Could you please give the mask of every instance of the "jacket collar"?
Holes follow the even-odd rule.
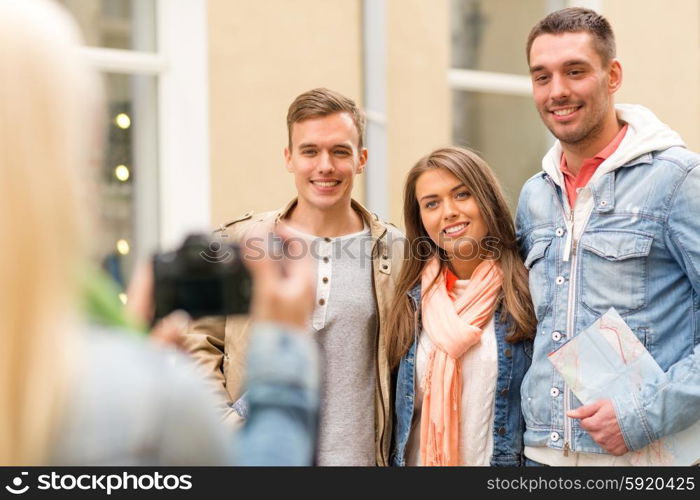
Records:
[[[419,281],[412,289],[407,292],[409,296],[412,300],[415,307],[418,308],[421,300],[421,284]]]
[[[377,215],[369,212],[365,207],[353,199],[351,201],[351,206],[362,218],[369,227],[373,242],[374,243],[385,235],[387,228],[379,219]],[[276,225],[281,220],[287,217],[293,209],[298,204],[298,198],[295,197],[283,208],[277,211],[274,221]]]
[[[593,207],[596,212],[603,213],[611,212],[615,206],[614,188],[615,186],[615,176],[609,175],[592,179],[587,186],[591,189],[594,204]],[[653,153],[646,153],[629,161],[617,168],[625,168],[635,166],[647,165],[653,163]],[[549,173],[541,172],[542,175],[552,177]],[[556,183],[558,179],[554,179]]]
[[[652,163],[653,153],[657,151],[662,151],[675,146],[685,147],[685,144],[679,134],[672,130],[658,119],[650,110],[638,105],[618,104],[616,108],[617,117],[620,121],[628,124],[628,130],[618,147],[597,169],[590,182],[594,183],[608,173],[622,167]],[[561,143],[557,140],[542,160],[542,168],[554,181],[562,190],[564,186],[563,176],[559,168],[561,160],[562,150]]]

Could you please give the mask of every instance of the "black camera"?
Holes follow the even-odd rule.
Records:
[[[251,278],[242,260],[239,245],[219,241],[200,234],[187,236],[181,247],[175,251],[155,255],[153,259],[155,316],[156,320],[161,318],[176,310],[184,310],[193,318],[212,315],[246,314],[249,310],[251,295]]]

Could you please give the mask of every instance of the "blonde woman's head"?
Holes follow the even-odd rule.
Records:
[[[70,16],[54,2],[46,0],[0,0],[0,232],[3,242],[0,250],[0,351],[0,464],[38,463],[42,460],[48,444],[55,407],[66,381],[73,337],[71,320],[76,292],[77,265],[83,259],[86,240],[82,190],[87,174],[88,153],[99,139],[96,117],[99,111],[100,93],[96,74],[88,68],[77,50],[80,43],[79,31]]]

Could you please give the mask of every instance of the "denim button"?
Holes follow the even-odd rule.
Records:
[[[600,204],[600,206],[604,207],[608,204],[607,203],[605,200],[601,200],[599,204]]]
[[[559,389],[555,387],[552,387],[550,390],[550,395],[554,398],[556,398],[560,393]]]
[[[560,285],[564,283],[565,282],[565,278],[561,276],[558,276],[555,281],[557,285]]]
[[[505,427],[500,427],[498,430],[498,434],[502,436],[506,434],[506,430]]]
[[[556,432],[552,432],[550,435],[550,437],[551,441],[555,442],[559,440],[560,437],[558,433]]]
[[[557,228],[555,232],[556,236],[560,237],[563,236],[564,232],[565,231],[561,228]]]
[[[512,350],[510,348],[506,348],[504,352],[504,354],[507,358],[511,358],[512,356]]]
[[[509,391],[509,389],[508,388],[504,388],[500,391],[500,395],[504,397],[508,395]]]
[[[557,342],[562,339],[562,334],[558,331],[556,331],[552,333],[552,341],[553,339],[556,343]]]

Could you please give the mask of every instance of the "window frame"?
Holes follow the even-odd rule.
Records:
[[[140,258],[153,251],[178,246],[188,232],[210,229],[210,182],[209,113],[207,0],[155,0],[155,21],[157,37],[157,47],[155,52],[85,46],[79,50],[90,64],[100,72],[127,75],[151,75],[157,78],[157,105],[155,115],[157,142],[153,155],[157,160],[157,173],[152,178],[158,197],[158,214],[136,233],[141,250]]]

